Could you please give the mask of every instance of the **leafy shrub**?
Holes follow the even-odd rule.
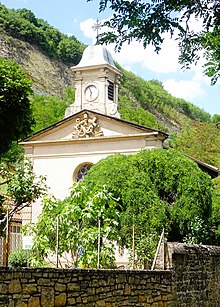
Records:
[[[30,251],[26,250],[19,249],[11,253],[9,257],[9,265],[13,267],[28,267],[30,262]]]

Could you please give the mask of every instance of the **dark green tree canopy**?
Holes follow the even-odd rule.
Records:
[[[38,46],[42,50],[49,56],[53,58],[57,58],[69,64],[77,64],[81,57],[85,46],[77,40],[75,36],[70,37],[62,33],[57,29],[51,26],[45,21],[41,19],[36,18],[33,12],[25,8],[16,10],[14,9],[7,9],[4,5],[0,3],[0,25],[1,29],[10,35],[17,38],[21,39],[30,43]]]
[[[100,161],[90,169],[83,183],[90,190],[106,184],[107,189],[112,192],[114,197],[118,198],[125,218],[129,221],[134,215],[139,226],[151,233],[161,231],[164,227],[169,234],[170,239],[178,241],[182,240],[190,233],[191,225],[196,217],[208,226],[211,213],[211,180],[208,175],[201,171],[196,164],[196,163],[174,150],[155,149],[150,151],[143,150],[136,155],[125,156],[120,154],[112,156]],[[198,241],[202,240],[202,234],[200,233],[197,238]]]
[[[199,58],[199,51],[203,50],[207,59],[206,72],[212,79],[213,84],[217,81],[220,71],[220,60],[219,56],[220,52],[220,4],[219,0],[162,0],[154,0],[150,1],[140,0],[134,0],[130,1],[126,0],[99,0],[99,10],[101,12],[109,8],[113,11],[113,16],[103,24],[110,28],[110,31],[101,36],[100,41],[106,43],[116,43],[116,47],[119,51],[124,42],[130,42],[134,39],[143,42],[144,48],[149,44],[153,44],[157,52],[158,52],[164,39],[163,34],[169,32],[172,38],[175,31],[177,32],[181,54],[179,61],[187,67]],[[190,22],[194,19],[201,21],[203,29],[197,32],[190,28]]]
[[[7,151],[13,141],[18,140],[27,136],[31,131],[31,125],[33,124],[33,120],[29,97],[30,94],[32,93],[31,84],[25,75],[24,71],[17,65],[13,62],[5,59],[0,59],[0,154],[1,154]]]

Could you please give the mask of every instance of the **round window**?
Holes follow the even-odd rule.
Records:
[[[82,181],[86,175],[88,171],[92,166],[92,164],[86,164],[82,166],[81,166],[78,171],[76,175],[76,182]]]

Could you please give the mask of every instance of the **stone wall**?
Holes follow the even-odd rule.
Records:
[[[180,244],[174,246],[172,254],[172,262],[173,280],[172,291],[174,296],[175,306],[204,307],[220,307],[220,247],[213,246],[193,245],[186,245]]]
[[[104,270],[50,269],[19,269],[15,270],[7,268],[1,270],[0,279],[0,306],[9,307],[33,307],[86,306],[127,306],[166,307],[171,306],[172,297],[171,292],[171,272],[128,271]]]
[[[159,270],[167,269],[172,271],[172,285],[173,301],[172,306],[179,307],[220,307],[220,247],[216,246],[194,245],[176,243],[178,244],[170,243],[165,243],[161,244],[156,263],[156,269]]]
[[[175,307],[220,307],[220,247],[196,245],[172,244],[165,244],[164,248],[160,251],[158,258],[157,269],[161,264],[161,258],[165,261],[161,265],[170,270],[143,271],[121,270],[51,269],[18,269],[2,268],[0,272],[0,307],[32,307],[91,306],[105,306],[107,307],[116,306]]]

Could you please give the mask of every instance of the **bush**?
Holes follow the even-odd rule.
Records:
[[[14,267],[28,267],[30,262],[30,251],[26,250],[19,249],[11,253],[9,257],[9,266]]]

